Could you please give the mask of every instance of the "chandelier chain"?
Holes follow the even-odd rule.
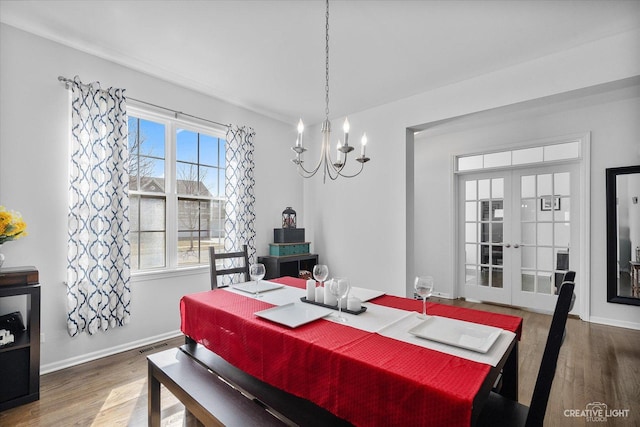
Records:
[[[326,118],[328,121],[329,113],[329,2],[330,1],[326,0],[326,44],[325,55],[326,53],[325,72],[326,77],[325,88],[325,101],[326,105],[325,110]]]

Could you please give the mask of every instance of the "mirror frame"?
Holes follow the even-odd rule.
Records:
[[[617,215],[617,189],[616,180],[617,176],[627,174],[640,174],[640,165],[611,168],[606,168],[606,209],[607,233],[607,302],[634,305],[640,305],[640,298],[635,298],[618,295],[617,282],[617,236],[618,232]]]

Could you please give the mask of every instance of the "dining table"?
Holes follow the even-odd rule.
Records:
[[[203,346],[240,370],[280,390],[311,402],[350,424],[358,426],[424,425],[435,426],[472,426],[491,390],[500,383],[504,395],[517,400],[518,342],[522,332],[522,317],[433,302],[427,302],[427,318],[421,318],[422,301],[391,295],[365,287],[353,287],[350,293],[364,300],[360,314],[342,313],[347,322],[341,322],[336,311],[303,302],[306,297],[306,281],[292,276],[267,281],[274,289],[259,293],[260,299],[250,291],[251,282],[237,288],[232,286],[183,296],[180,301],[181,331],[191,340]],[[272,314],[294,313],[293,308],[314,314],[309,319],[281,321]],[[436,338],[425,336],[422,331],[436,332]],[[491,343],[487,341],[486,330],[491,331]]]

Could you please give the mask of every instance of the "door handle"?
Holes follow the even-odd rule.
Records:
[[[505,245],[504,243],[504,247],[509,248],[511,247],[511,244],[510,243],[506,243]]]
[[[516,249],[520,247],[519,244],[514,244],[514,248],[516,248]]]

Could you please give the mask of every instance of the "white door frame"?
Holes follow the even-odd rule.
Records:
[[[590,146],[590,131],[559,136],[551,137],[538,140],[503,146],[485,150],[482,152],[500,151],[506,149],[517,149],[576,140],[580,141],[579,167],[580,191],[581,196],[580,205],[580,269],[577,273],[576,284],[579,290],[580,298],[574,309],[582,320],[590,321],[590,304],[591,276],[590,272],[591,244],[590,234],[591,222],[591,200],[590,193],[591,189]],[[453,298],[460,297],[465,284],[459,273],[459,227],[461,213],[458,208],[459,204],[459,174],[455,165],[457,158],[462,155],[477,154],[469,152],[467,153],[458,153],[451,156],[452,173],[450,177],[451,188],[454,192],[450,208],[454,215],[455,226],[451,235],[451,246],[453,254],[450,263],[450,275],[453,279],[455,284],[453,291]],[[473,172],[481,172],[477,170]]]

